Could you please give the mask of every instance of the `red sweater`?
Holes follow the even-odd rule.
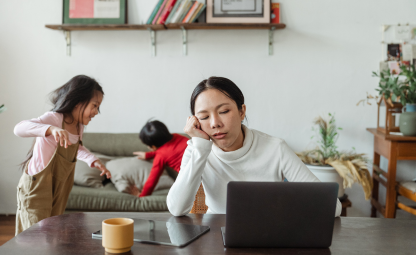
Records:
[[[158,182],[160,177],[163,172],[165,166],[168,166],[179,172],[183,155],[187,146],[188,138],[177,134],[173,134],[173,138],[169,141],[160,147],[155,151],[151,152],[147,152],[145,156],[147,160],[148,159],[154,158],[153,165],[149,176],[146,182],[140,195],[140,197],[151,195],[154,189]]]

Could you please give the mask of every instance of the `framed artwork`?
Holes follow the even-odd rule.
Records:
[[[270,23],[270,0],[207,0],[206,15],[207,23]]]
[[[63,0],[63,24],[127,24],[127,0]]]

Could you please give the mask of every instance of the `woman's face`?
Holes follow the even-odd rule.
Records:
[[[242,147],[244,139],[241,127],[241,122],[244,120],[246,108],[244,104],[239,111],[236,102],[217,89],[209,89],[199,94],[195,102],[195,115],[200,122],[202,131],[208,134],[215,144],[224,151],[233,151]]]

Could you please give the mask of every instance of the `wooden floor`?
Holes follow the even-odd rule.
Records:
[[[6,216],[4,215],[0,215],[0,246],[7,242],[9,240],[13,238],[15,234],[15,215]]]

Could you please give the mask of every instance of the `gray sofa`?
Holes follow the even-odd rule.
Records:
[[[154,212],[167,211],[166,199],[169,189],[155,191],[151,196],[139,198],[129,194],[118,192],[113,183],[109,180],[105,180],[103,188],[97,188],[85,187],[74,185],[69,197],[66,210],[67,212],[82,211],[103,211]],[[84,133],[83,138],[83,145],[92,152],[98,153],[110,156],[125,157],[131,157],[133,151],[148,151],[148,147],[140,141],[137,133],[122,133],[118,134],[110,133]],[[169,175],[176,180],[177,172],[172,169],[166,168]]]

